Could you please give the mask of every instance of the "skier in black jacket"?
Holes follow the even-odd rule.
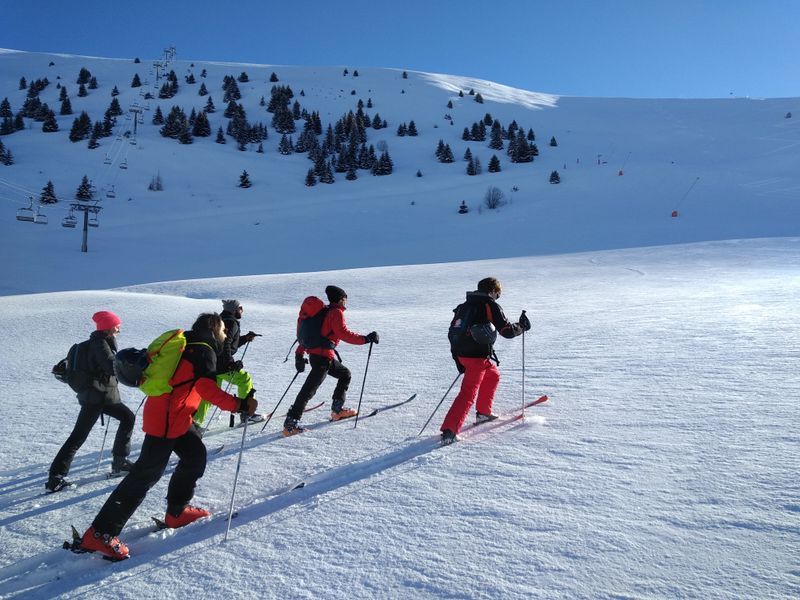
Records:
[[[81,408],[74,429],[54,459],[49,471],[49,478],[45,485],[47,491],[52,492],[58,491],[71,484],[65,479],[75,455],[87,438],[96,421],[102,414],[120,420],[112,451],[112,473],[128,472],[132,464],[126,459],[130,452],[130,442],[135,420],[133,412],[121,402],[117,381],[114,372],[113,363],[114,355],[117,350],[115,336],[120,332],[121,319],[111,311],[99,311],[92,316],[97,328],[89,337],[88,369],[92,379],[91,387],[76,394]]]
[[[530,329],[530,321],[523,312],[517,324],[509,322],[497,301],[503,288],[496,278],[485,278],[479,282],[477,291],[467,293],[465,304],[458,306],[466,308],[463,313],[471,322],[467,324],[479,328],[458,337],[457,343],[451,344],[451,350],[458,371],[465,374],[461,388],[446,416],[441,428],[443,445],[459,440],[458,434],[477,395],[476,424],[498,418],[492,412],[493,399],[500,380],[499,371],[491,359],[497,360],[492,346],[497,333],[506,338],[511,339]]]

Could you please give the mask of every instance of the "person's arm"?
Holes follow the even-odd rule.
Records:
[[[363,345],[367,343],[366,336],[354,332],[349,329],[345,323],[344,314],[341,310],[331,309],[328,315],[330,328],[336,338],[353,345]]]
[[[509,322],[499,304],[492,302],[490,304],[492,315],[492,321],[499,334],[504,337],[510,339],[518,336],[523,333],[523,328],[517,323],[513,323]]]

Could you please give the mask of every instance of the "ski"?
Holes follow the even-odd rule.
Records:
[[[407,404],[415,399],[418,394],[415,393],[405,400],[392,404],[381,407],[376,408],[371,411],[363,416],[359,416],[359,421],[368,418],[373,417],[382,412],[396,408]]]
[[[548,395],[542,395],[536,399],[526,403],[520,408],[505,412],[499,414],[497,419],[486,421],[479,423],[472,423],[462,428],[458,435],[462,439],[468,438],[475,434],[479,433],[481,429],[485,430],[507,425],[516,421],[524,418],[523,410],[539,405],[549,400]],[[452,444],[443,444],[443,446],[453,445]]]

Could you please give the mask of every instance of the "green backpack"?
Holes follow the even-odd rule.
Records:
[[[157,396],[171,392],[174,388],[169,383],[176,370],[187,343],[183,329],[177,329],[165,332],[154,340],[147,348],[148,365],[143,371],[139,389],[148,396]]]

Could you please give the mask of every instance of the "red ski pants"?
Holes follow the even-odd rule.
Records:
[[[474,358],[458,357],[459,362],[464,366],[465,370],[460,390],[446,416],[440,430],[449,430],[455,433],[459,432],[477,396],[476,410],[483,414],[491,414],[493,399],[499,383],[500,376],[499,371],[493,362],[485,358]]]

